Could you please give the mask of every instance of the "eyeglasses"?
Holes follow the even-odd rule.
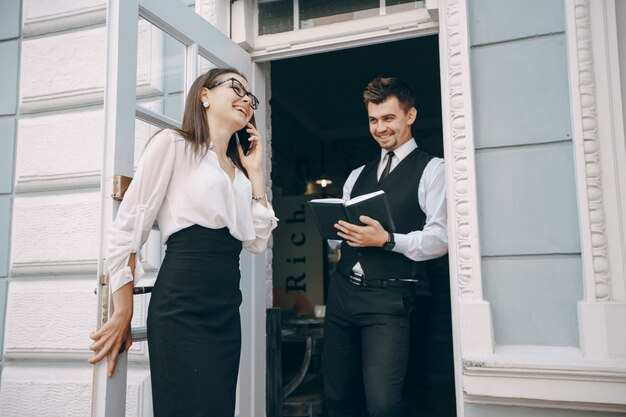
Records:
[[[248,96],[251,100],[250,105],[253,110],[258,109],[259,101],[257,97],[249,91],[246,91],[245,88],[240,81],[236,79],[231,77],[216,84],[212,87],[208,88],[210,90],[219,86],[228,83],[226,82],[231,82],[230,88],[234,91],[237,96],[242,97]]]

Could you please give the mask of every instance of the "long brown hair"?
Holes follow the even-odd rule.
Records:
[[[201,158],[205,156],[209,149],[210,145],[210,129],[205,109],[202,104],[201,97],[202,88],[212,89],[216,83],[216,79],[223,74],[235,74],[245,79],[245,76],[238,71],[232,68],[215,68],[210,70],[196,79],[188,91],[183,117],[181,129],[177,130],[185,139],[192,148],[195,155]],[[240,169],[247,176],[247,172],[243,166],[240,159],[236,144],[235,134],[233,134],[229,142],[226,153],[236,167]],[[254,114],[250,122],[254,125]]]

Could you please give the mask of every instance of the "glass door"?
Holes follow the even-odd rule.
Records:
[[[190,1],[130,0],[109,0],[107,14],[107,61],[105,99],[105,133],[101,190],[101,217],[97,320],[97,328],[101,327],[111,314],[110,291],[107,277],[103,275],[103,258],[107,251],[107,231],[114,219],[123,193],[123,187],[132,177],[136,163],[147,140],[157,129],[180,127],[186,91],[199,74],[215,66],[233,67],[244,73],[256,91],[264,91],[263,67],[253,64],[248,53],[196,13]],[[237,399],[237,416],[252,416],[265,411],[265,339],[264,335],[265,299],[265,258],[244,252],[241,259],[244,300],[242,307],[242,350]],[[126,415],[127,381],[128,363],[146,368],[147,350],[144,342],[133,343],[130,354],[121,354],[114,377],[106,378],[106,360],[94,367],[91,416],[96,417]],[[147,273],[144,284],[150,285],[156,276],[162,257],[159,232],[155,229],[142,250],[140,258]],[[145,336],[145,320],[149,295],[135,296],[135,312],[133,322],[134,342]],[[152,415],[150,386],[148,378],[133,385],[140,410],[144,416]],[[263,94],[257,94],[262,106],[256,111],[257,127],[264,134]]]

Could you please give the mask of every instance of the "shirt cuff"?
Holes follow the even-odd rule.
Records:
[[[125,266],[120,270],[116,272],[109,275],[109,281],[111,289],[111,293],[113,293],[128,283],[133,281],[133,287],[137,281],[144,275],[144,271],[141,263],[137,255],[135,265],[135,271],[134,278],[130,267],[128,266]],[[127,265],[128,261],[126,259],[126,265]]]
[[[410,238],[407,234],[402,234],[394,233],[395,247],[391,250],[394,252],[401,253],[399,254],[404,254],[408,251],[410,243]]]
[[[256,226],[267,225],[271,225],[272,229],[276,227],[278,219],[275,215],[275,213],[271,205],[268,202],[267,207],[258,202],[254,201],[252,205],[252,213],[253,221]]]

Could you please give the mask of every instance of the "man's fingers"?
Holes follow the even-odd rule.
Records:
[[[370,217],[365,215],[361,215],[359,218],[360,221],[365,224],[369,226],[373,226],[376,227],[380,225],[380,223],[376,220]]]

